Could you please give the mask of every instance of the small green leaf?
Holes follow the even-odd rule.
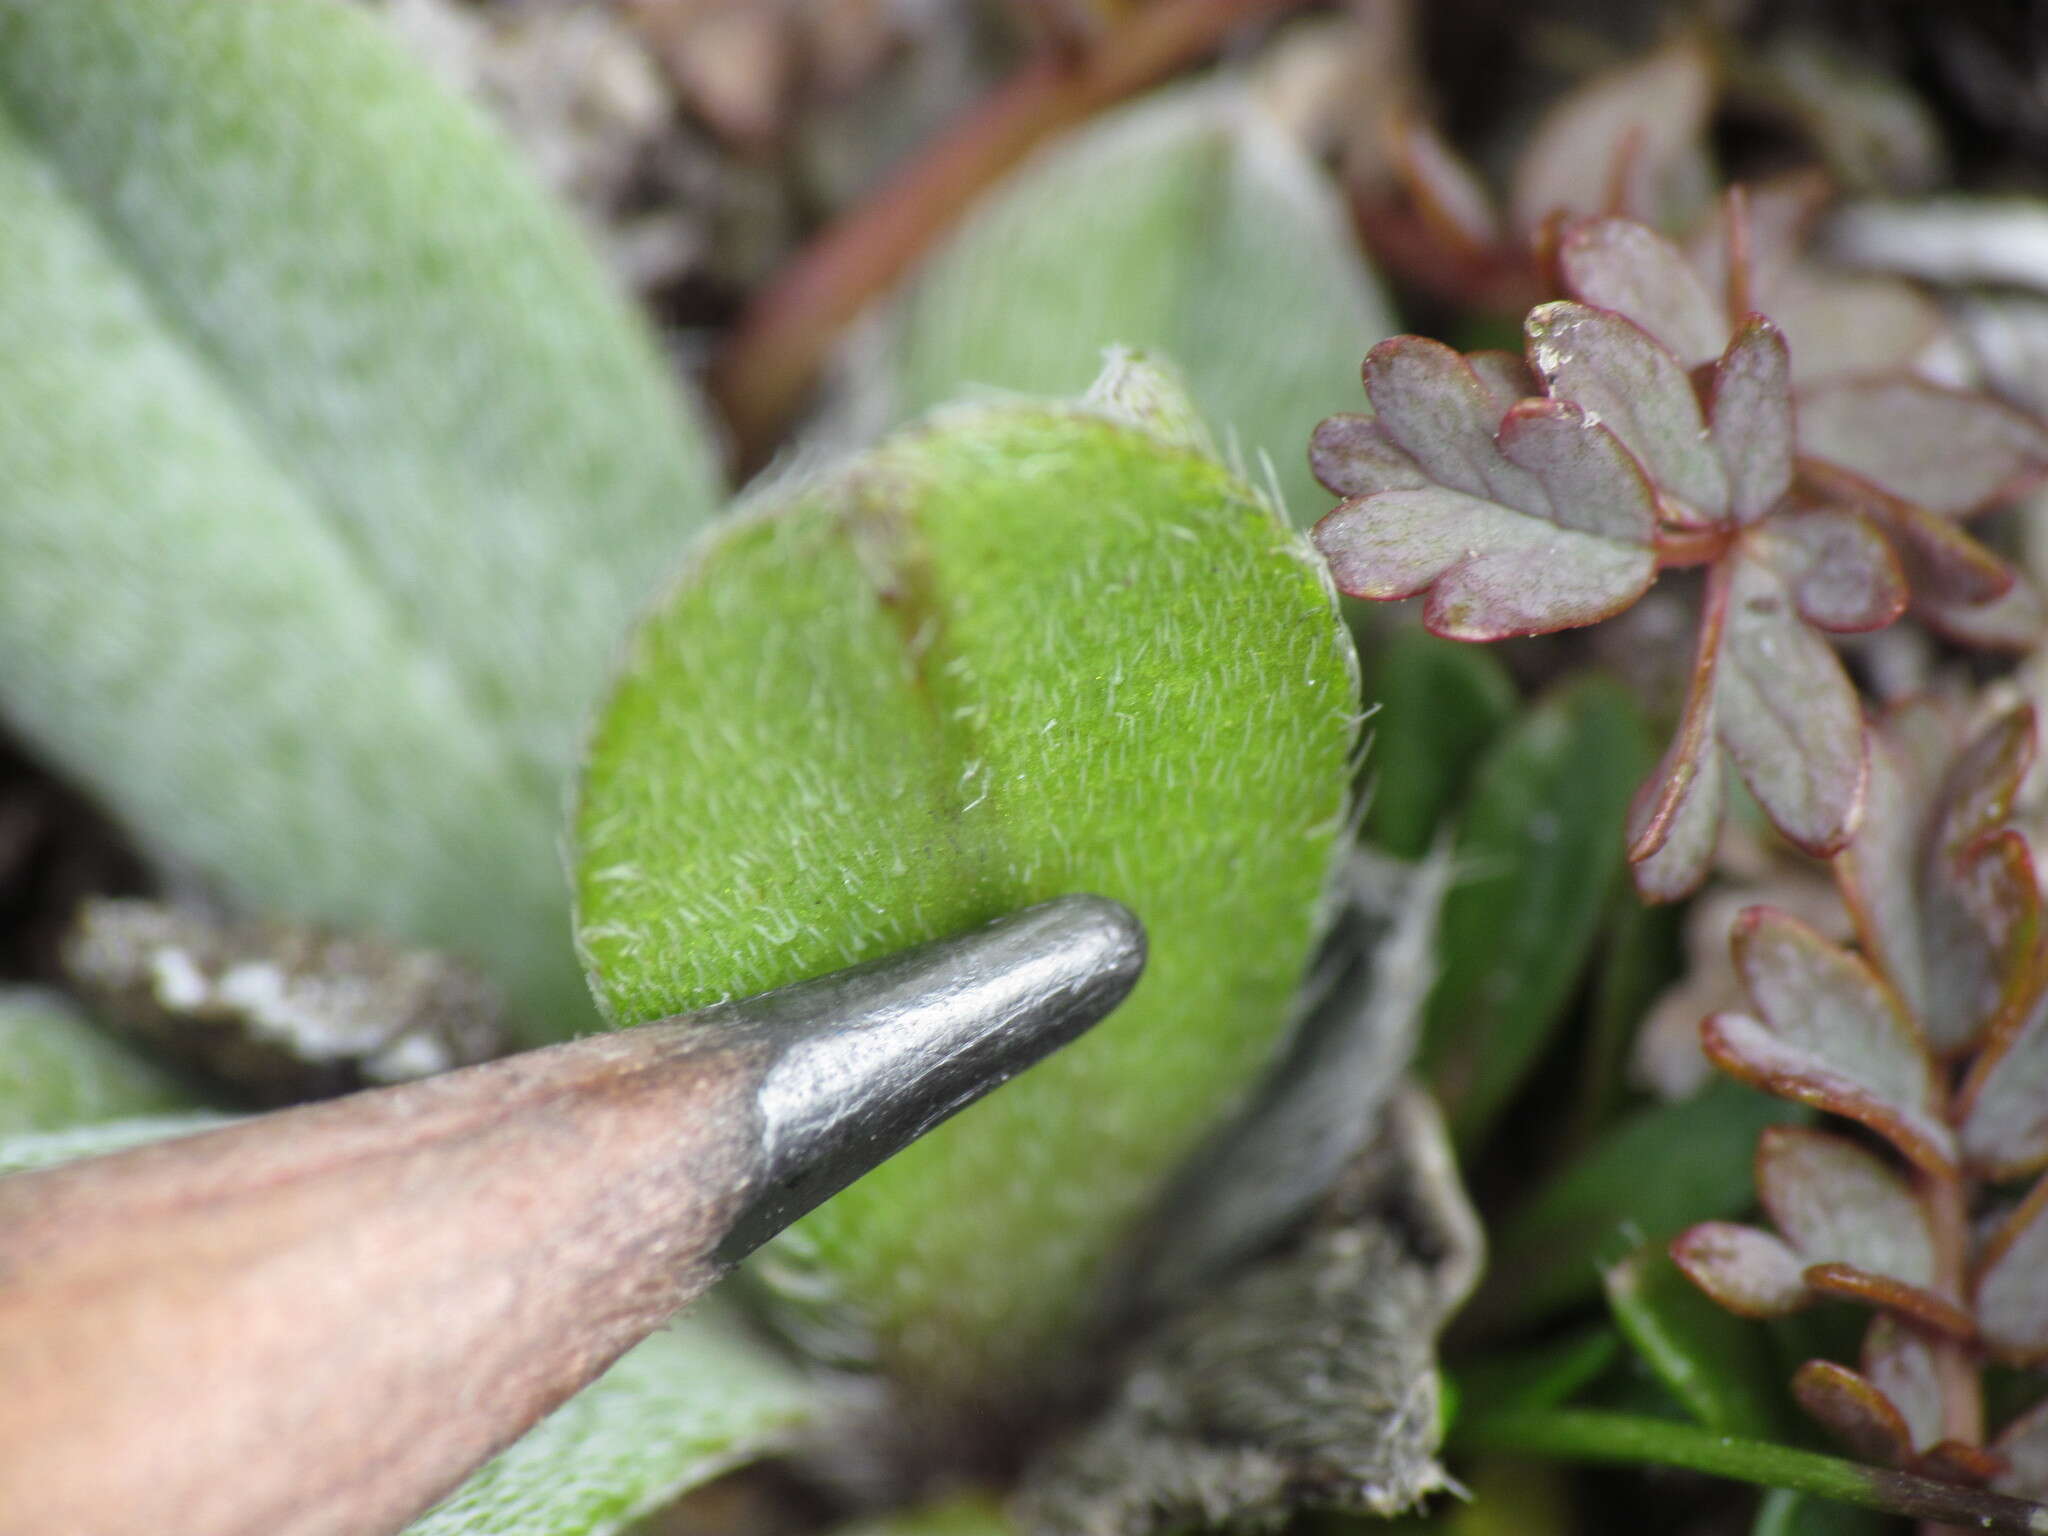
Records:
[[[827,1404],[829,1391],[745,1335],[730,1308],[712,1300],[697,1307],[620,1358],[610,1369],[471,1477],[458,1491],[408,1528],[407,1536],[611,1536],[676,1495],[740,1465],[789,1446]]]
[[[1691,1223],[1738,1214],[1754,1201],[1750,1155],[1764,1126],[1802,1116],[1803,1111],[1724,1081],[1690,1100],[1644,1109],[1619,1124],[1548,1181],[1538,1196],[1508,1219],[1498,1234],[1485,1295],[1488,1318],[1531,1320],[1596,1293],[1600,1267],[1643,1243],[1672,1236]]]
[[[1359,356],[1394,328],[1389,308],[1358,252],[1329,180],[1241,83],[1220,79],[1163,91],[1085,127],[1050,148],[987,198],[916,278],[893,319],[889,348],[903,416],[915,416],[978,385],[1050,396],[1075,393],[1088,384],[1107,345],[1125,344],[1163,352],[1181,365],[1202,415],[1238,448],[1255,478],[1261,455],[1270,459],[1291,514],[1305,524],[1326,505],[1304,464],[1302,445],[1331,400],[1354,388]]]
[[[1774,1489],[1765,1495],[1749,1536],[1894,1536],[1900,1528],[1897,1519],[1878,1512],[1836,1502],[1815,1495]]]
[[[1777,1438],[1784,1432],[1783,1396],[1766,1336],[1748,1320],[1722,1309],[1692,1284],[1659,1245],[1651,1245],[1606,1269],[1603,1276],[1610,1308],[1638,1352],[1697,1421],[1708,1428],[1765,1439]]]
[[[1083,410],[1020,406],[953,412],[713,538],[637,639],[595,736],[577,817],[581,939],[599,992],[617,1023],[637,1022],[854,963],[1064,892],[1092,891],[1126,901],[1149,927],[1149,969],[1130,1001],[1089,1036],[911,1148],[808,1219],[794,1239],[877,1327],[883,1359],[939,1390],[985,1385],[990,1374],[1040,1372],[1158,1182],[1242,1093],[1280,1037],[1307,961],[1343,816],[1357,713],[1352,645],[1305,543],[1213,458]]]
[[[2037,1536],[2048,1524],[2048,1508],[2022,1500],[1673,1421],[1598,1410],[1554,1409],[1505,1413],[1460,1424],[1453,1435],[1456,1443],[1474,1448],[1597,1463],[1676,1467],[1829,1498],[1856,1505],[2002,1536]]]
[[[1621,865],[1622,831],[1630,790],[1648,755],[1643,723],[1627,695],[1603,680],[1575,683],[1538,704],[1501,739],[1479,771],[1455,844],[1456,881],[1445,902],[1439,944],[1440,977],[1428,1007],[1421,1057],[1462,1147],[1475,1147],[1547,1045],[1586,963]]]
[[[562,793],[583,720],[632,614],[715,503],[713,458],[651,339],[558,211],[470,108],[445,94],[356,7],[305,0],[115,0],[79,5],[0,3],[0,544],[0,710],[60,767],[96,792],[147,846],[197,867],[245,905],[447,947],[488,968],[544,1034],[573,1032],[590,1018],[570,947],[556,841]]]
[[[1508,1354],[1487,1352],[1459,1370],[1447,1385],[1455,1385],[1459,1410],[1486,1413],[1557,1406],[1568,1401],[1624,1356],[1623,1340],[1612,1324],[1602,1324],[1555,1341]]]
[[[1016,1527],[998,1505],[984,1498],[969,1496],[840,1529],[832,1536],[1011,1536]]]
[[[194,1102],[191,1090],[174,1076],[106,1034],[54,994],[12,988],[0,990],[0,1137],[189,1107]]]
[[[1367,694],[1378,706],[1371,720],[1370,799],[1364,828],[1369,838],[1391,853],[1417,859],[1426,852],[1442,818],[1460,799],[1480,755],[1507,722],[1515,706],[1515,687],[1498,660],[1483,650],[1403,628],[1381,646],[1368,671]]]

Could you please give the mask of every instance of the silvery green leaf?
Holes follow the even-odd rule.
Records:
[[[1729,484],[1684,366],[1663,344],[1621,314],[1560,300],[1536,307],[1525,320],[1529,360],[1554,397],[1570,402],[1610,430],[1639,461],[1658,490],[1678,500],[1690,520],[1716,522],[1729,510]]]
[[[830,1405],[829,1391],[746,1335],[731,1308],[714,1300],[695,1308],[621,1357],[611,1368],[470,1478],[461,1488],[406,1530],[412,1536],[613,1536],[676,1495],[749,1461],[785,1448]]]
[[[1359,357],[1394,328],[1389,307],[1361,258],[1330,182],[1241,81],[1225,78],[1171,88],[1097,119],[1047,148],[986,197],[915,277],[889,320],[888,357],[903,416],[914,416],[980,385],[1046,396],[1075,393],[1088,384],[1107,345],[1127,344],[1170,355],[1184,372],[1199,410],[1257,478],[1260,456],[1270,457],[1291,515],[1305,525],[1326,505],[1303,462],[1302,444],[1329,406],[1354,386]]]
[[[580,941],[613,1019],[635,1023],[857,962],[1066,891],[1099,891],[1143,912],[1152,944],[1146,978],[1111,1020],[836,1198],[801,1226],[821,1277],[872,1320],[884,1362],[939,1393],[1047,1370],[1130,1223],[1276,1048],[1310,956],[1342,830],[1358,712],[1352,644],[1306,543],[1215,459],[1084,407],[1020,404],[949,412],[717,533],[637,635],[595,735],[577,816]]]
[[[0,989],[0,1136],[12,1136],[187,1107],[193,1102],[190,1088],[160,1066],[107,1034],[56,994],[22,988]]]
[[[589,1016],[568,943],[555,840],[561,793],[583,718],[632,613],[714,503],[712,458],[653,344],[569,226],[470,108],[444,95],[356,8],[303,0],[117,0],[82,6],[0,3],[0,477],[1,710],[63,769],[97,792],[148,846],[199,868],[245,905],[386,932],[465,953],[508,988],[536,1033],[567,1033]]]

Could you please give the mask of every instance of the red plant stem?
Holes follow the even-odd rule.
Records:
[[[736,456],[742,469],[759,465],[802,398],[835,339],[872,299],[892,285],[980,192],[1050,136],[1211,52],[1232,28],[1258,16],[1287,9],[1301,0],[1152,0],[1104,35],[1083,55],[1046,48],[912,160],[872,197],[840,218],[789,263],[752,304],[712,369],[710,386],[733,432]]]
[[[1704,528],[1660,528],[1655,537],[1655,551],[1658,568],[1664,570],[1711,564],[1727,553],[1735,537],[1733,526],[1713,526]]]
[[[1920,1199],[1928,1216],[1935,1249],[1935,1290],[1961,1304],[1968,1305],[1967,1279],[1969,1190],[1961,1173],[1940,1174],[1918,1173]],[[1928,1339],[1942,1396],[1944,1436],[1975,1447],[1984,1443],[1985,1425],[1979,1365],[1967,1344],[1929,1334]]]

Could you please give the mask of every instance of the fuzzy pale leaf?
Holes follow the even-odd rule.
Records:
[[[1707,414],[1729,488],[1729,512],[1738,523],[1751,523],[1770,512],[1791,486],[1794,466],[1794,426],[1788,350],[1783,336],[1767,318],[1753,314],[1744,318],[1712,372]]]
[[[887,353],[901,417],[914,416],[979,386],[1044,395],[1077,393],[1090,382],[1104,347],[1123,343],[1172,356],[1202,413],[1257,478],[1261,456],[1271,461],[1292,517],[1305,525],[1325,506],[1303,462],[1301,443],[1332,401],[1351,385],[1363,351],[1394,329],[1391,310],[1358,252],[1330,181],[1242,81],[1202,81],[1159,93],[1090,123],[1051,145],[985,198],[914,278],[889,322]]]
[[[446,946],[488,967],[545,1033],[586,1024],[555,845],[562,792],[582,722],[631,614],[714,503],[713,459],[652,342],[573,231],[473,111],[443,93],[357,8],[302,0],[107,0],[89,5],[0,4],[0,541],[0,711],[61,768],[93,789],[146,844],[214,878],[241,903]]]
[[[145,1058],[87,1020],[59,996],[26,989],[0,989],[0,1136],[187,1108],[194,1101],[190,1089],[156,1063]]]
[[[1756,537],[1765,559],[1787,583],[1800,616],[1811,625],[1828,631],[1852,633],[1882,628],[1895,620],[1905,609],[1908,598],[1907,582],[1894,550],[1868,520],[1841,508],[1829,506],[1810,510],[1780,512]]]
[[[1802,1408],[1823,1424],[1859,1459],[1881,1465],[1902,1466],[1909,1462],[1914,1448],[1911,1431],[1903,1415],[1880,1388],[1859,1373],[1831,1361],[1809,1360],[1799,1368],[1792,1379],[1792,1393]]]

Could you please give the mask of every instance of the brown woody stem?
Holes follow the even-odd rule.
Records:
[[[1084,55],[1045,49],[897,173],[879,192],[840,218],[792,260],[754,301],[714,366],[709,384],[733,432],[736,457],[742,470],[758,466],[808,389],[834,340],[871,300],[889,288],[981,192],[1043,140],[1211,52],[1233,27],[1261,15],[1285,10],[1300,0],[1153,0],[1101,37]]]

